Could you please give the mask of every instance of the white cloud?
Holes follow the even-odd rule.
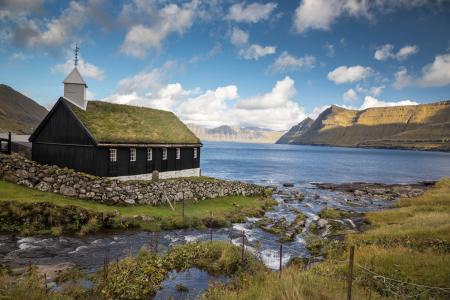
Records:
[[[401,89],[412,84],[414,80],[408,73],[407,69],[404,67],[400,67],[398,71],[394,74],[395,80],[392,86],[397,89]]]
[[[97,66],[87,62],[82,58],[80,56],[78,63],[78,68],[83,77],[91,78],[97,80],[103,80],[105,76],[103,70]],[[56,65],[51,68],[51,72],[56,72],[68,75],[74,67],[74,63],[72,59],[68,59],[65,63]]]
[[[327,52],[327,56],[330,57],[334,57],[335,53],[335,46],[333,44],[327,43],[324,46],[324,47]]]
[[[41,7],[44,1],[45,0],[2,0],[0,3],[0,21],[6,21],[7,19],[16,20],[27,15],[32,12],[41,10]]]
[[[440,5],[442,1],[416,0],[378,0],[374,1],[366,0],[301,0],[295,12],[293,23],[294,29],[298,32],[302,33],[308,30],[329,30],[331,26],[339,17],[348,16],[356,18],[363,18],[371,20],[375,19],[375,12],[387,13],[397,9],[422,6],[425,5]]]
[[[346,101],[352,102],[357,100],[358,99],[358,95],[356,91],[353,89],[348,89],[343,95],[343,99]]]
[[[233,45],[237,46],[241,46],[247,44],[249,39],[249,33],[246,31],[242,30],[237,27],[234,27],[231,32],[230,36],[230,40]]]
[[[259,109],[266,109],[275,108],[287,102],[294,96],[296,91],[294,86],[295,82],[290,77],[286,76],[283,80],[278,81],[274,87],[271,92],[246,99],[239,102],[236,107],[242,109],[254,110]]]
[[[323,106],[315,107],[312,112],[307,116],[310,117],[310,118],[315,120],[321,113],[330,107],[332,106],[328,105],[325,105]]]
[[[167,74],[169,70],[173,68],[174,64],[172,61],[167,61],[162,67],[149,70],[145,70],[138,73],[132,76],[121,79],[118,83],[116,93],[123,94],[129,94],[133,92],[137,92],[140,94],[155,90],[162,88],[164,79]]]
[[[349,67],[345,66],[341,66],[328,73],[327,78],[337,84],[348,83],[359,81],[368,77],[373,73],[372,69],[369,67],[365,67],[358,65]]]
[[[395,59],[401,61],[405,60],[406,59],[410,56],[417,53],[419,48],[415,45],[407,45],[403,47],[396,53],[393,52],[394,48],[394,46],[390,44],[385,44],[377,49],[374,55],[375,60],[380,60]]]
[[[443,55],[437,55],[432,63],[425,66],[422,70],[422,76],[419,81],[420,86],[428,87],[445,86],[450,84],[450,54],[445,54]]]
[[[270,15],[277,6],[277,3],[271,3],[261,4],[256,2],[247,5],[240,3],[233,4],[229,9],[229,11],[225,18],[225,19],[234,21],[239,22],[256,23],[262,20],[268,19]]]
[[[367,1],[349,0],[302,0],[300,3],[295,12],[294,21],[294,27],[297,32],[304,32],[310,29],[328,30],[333,22],[339,17],[344,14],[352,16],[368,16],[368,6]]]
[[[126,35],[125,39],[121,47],[120,51],[132,57],[142,58],[146,55],[148,50],[154,48],[159,48],[163,40],[167,38],[169,34],[174,33],[182,34],[191,27],[195,19],[196,11],[198,7],[198,1],[193,1],[179,6],[175,4],[168,4],[155,14],[149,7],[151,15],[149,17],[154,22],[150,25],[145,25],[141,24],[133,25]]]
[[[274,54],[276,51],[276,47],[274,46],[262,46],[257,44],[253,44],[248,47],[239,51],[239,55],[245,59],[250,60],[250,59],[257,60],[261,57]]]
[[[410,100],[404,100],[396,102],[388,102],[380,100],[370,96],[366,96],[363,103],[360,108],[360,110],[363,110],[368,108],[377,107],[397,106],[408,105],[418,105],[418,103]]]
[[[385,88],[385,86],[383,85],[379,86],[375,86],[370,88],[370,94],[372,94],[374,96],[379,96]]]
[[[23,53],[24,52],[18,51],[20,52],[15,52],[11,54],[10,59],[10,60],[17,61],[24,61],[28,59],[28,56]]]
[[[64,45],[68,40],[72,38],[74,33],[81,29],[87,21],[88,10],[85,6],[73,0],[66,9],[62,12],[60,16],[51,19],[46,22],[44,26],[39,26],[34,20],[30,19],[17,27],[14,34],[14,39],[16,43],[32,47],[37,46],[49,47],[52,48]]]
[[[292,70],[310,69],[314,68],[316,60],[314,56],[308,55],[301,57],[297,57],[288,53],[287,51],[284,51],[275,61],[269,68],[273,72],[280,72]]]

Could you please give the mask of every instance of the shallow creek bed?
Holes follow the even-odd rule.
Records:
[[[57,265],[64,269],[68,266],[76,266],[87,273],[92,273],[102,268],[105,256],[114,261],[132,255],[136,255],[142,247],[152,248],[162,254],[175,245],[193,241],[224,240],[239,246],[244,239],[245,249],[255,254],[268,268],[277,269],[279,265],[279,245],[283,244],[282,265],[287,264],[293,257],[320,258],[320,249],[314,241],[326,238],[337,238],[345,232],[359,230],[364,224],[363,212],[389,207],[400,197],[420,194],[429,187],[431,183],[421,183],[413,185],[370,185],[361,183],[336,185],[332,184],[308,183],[274,187],[276,191],[273,196],[277,203],[263,218],[250,218],[244,223],[234,223],[231,227],[204,231],[196,230],[177,230],[156,232],[134,231],[126,231],[116,234],[107,234],[93,235],[82,238],[68,237],[41,237],[37,236],[25,237],[10,235],[0,235],[0,263],[19,273],[25,270],[29,264],[34,264],[44,270],[52,269],[47,278],[49,285],[54,285],[54,280],[59,271]],[[175,297],[196,297],[207,285],[210,280],[226,281],[226,277],[207,275],[202,270],[191,269],[178,273],[170,273],[156,297],[171,295]],[[179,290],[185,281],[189,282],[190,278],[196,278],[196,284],[190,293]]]

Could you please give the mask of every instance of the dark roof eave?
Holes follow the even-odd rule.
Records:
[[[169,148],[182,147],[201,147],[204,145],[201,143],[103,143],[101,142],[96,145],[99,147],[137,147],[135,148],[144,147],[150,147],[148,148],[155,147]]]

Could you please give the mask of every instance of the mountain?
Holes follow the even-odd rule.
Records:
[[[294,126],[286,133],[279,139],[278,139],[276,143],[279,144],[286,144],[295,143],[296,139],[300,137],[302,135],[310,128],[314,121],[314,120],[308,117],[302,121],[298,124]]]
[[[188,124],[189,129],[195,133],[201,140],[212,141],[226,141],[241,142],[264,143],[273,143],[279,139],[285,132],[253,127],[238,127],[225,125],[210,129],[199,125],[193,124]]]
[[[31,99],[10,87],[0,83],[0,133],[11,131],[17,134],[31,134],[31,133],[45,116],[47,114],[47,110]]]
[[[394,148],[425,150],[437,150],[450,151],[450,101],[442,101],[437,103],[407,106],[402,106],[371,108],[359,111],[346,109],[334,105],[322,112],[315,121],[306,128],[307,124],[300,123],[294,127],[285,135],[278,140],[279,143],[300,144],[325,145],[355,147]]]

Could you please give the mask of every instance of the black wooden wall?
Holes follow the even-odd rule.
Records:
[[[136,148],[136,162],[130,162],[130,148],[126,147],[116,147],[117,151],[117,161],[113,167],[110,165],[114,164],[109,161],[109,148],[103,147],[99,147],[97,150],[97,171],[96,175],[101,176],[122,176],[144,174],[153,172],[153,170],[157,170],[161,172],[196,168],[200,168],[200,148],[198,148],[198,154],[197,159],[193,159],[194,149],[193,147],[184,147],[180,148],[180,153],[181,155],[179,160],[176,159],[176,148],[168,148],[167,160],[162,160],[162,148],[156,147],[152,149],[152,161],[147,161],[147,147]],[[110,170],[114,170],[114,174],[109,173]]]
[[[168,148],[167,160],[162,160],[162,148],[158,147],[153,148],[152,161],[147,161],[147,147],[136,147],[136,162],[130,162],[130,148],[126,147],[118,146],[113,149],[117,149],[117,163],[111,164],[109,160],[109,147],[97,147],[82,125],[72,114],[69,108],[62,103],[58,103],[53,112],[33,138],[32,155],[32,159],[42,164],[55,165],[62,167],[66,167],[87,173],[99,176],[124,176],[150,173],[156,170],[161,172],[195,168],[200,168],[200,148],[198,148],[198,155],[196,159],[193,158],[194,151],[192,147],[181,147],[181,156],[179,160],[176,159],[176,148]]]

